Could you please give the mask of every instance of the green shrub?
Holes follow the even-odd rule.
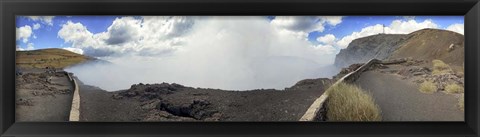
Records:
[[[333,86],[328,89],[329,98],[326,103],[327,109],[327,119],[330,121],[381,121],[382,119],[381,115],[381,111],[378,105],[374,101],[373,97],[368,93],[363,90],[357,86],[343,83],[338,84]]]

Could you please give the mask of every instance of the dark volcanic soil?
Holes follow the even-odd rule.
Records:
[[[330,79],[318,79],[304,80],[291,87],[284,90],[263,89],[247,91],[228,91],[216,89],[193,88],[175,84],[134,84],[130,89],[116,92],[107,92],[98,88],[85,85],[80,82],[81,112],[81,121],[298,121],[315,99],[319,97],[330,84]]]
[[[431,63],[423,60],[417,60],[399,64],[385,65],[380,68],[375,68],[362,73],[359,79],[355,83],[365,90],[371,92],[376,102],[382,110],[383,121],[464,121],[464,111],[460,110],[457,105],[458,102],[459,94],[448,94],[443,91],[438,91],[432,94],[423,93],[419,91],[420,83],[431,77],[440,77],[443,75],[431,75]],[[438,79],[436,83],[440,88],[439,83],[450,83],[458,81],[459,83],[463,84],[463,76],[461,77],[454,76],[447,79]]]
[[[381,108],[384,121],[464,121],[464,112],[458,109],[456,105],[457,104],[457,100],[455,96],[449,95],[439,92],[432,94],[425,94],[418,91],[418,86],[410,82],[403,80],[399,76],[372,71],[368,71],[363,73],[359,80],[358,78],[357,84],[366,90],[370,91],[375,99],[376,102]]]
[[[113,93],[107,92],[99,88],[82,84],[77,78],[79,86],[80,92],[79,91],[81,104],[80,105],[80,121],[139,121],[138,117],[146,112],[139,107],[140,105],[138,101],[131,99],[117,100],[112,98]]]
[[[16,116],[15,114],[16,121],[42,121],[46,122],[59,121],[68,121],[70,112],[71,104],[73,96],[72,92],[73,86],[69,81],[67,76],[62,72],[53,73],[47,74],[44,69],[23,69],[23,75],[16,76]],[[46,78],[51,76],[51,81],[47,83]]]

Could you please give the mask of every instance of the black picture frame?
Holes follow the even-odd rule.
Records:
[[[0,5],[0,39],[1,43],[0,50],[0,135],[5,137],[16,136],[418,136],[473,137],[479,135],[479,91],[478,87],[479,71],[480,22],[480,5],[478,0],[201,0],[65,0],[1,0]],[[465,17],[465,122],[363,122],[359,123],[351,122],[15,122],[15,39],[15,19],[16,15],[221,15],[351,15],[461,15]]]

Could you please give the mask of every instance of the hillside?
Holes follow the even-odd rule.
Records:
[[[398,34],[381,34],[369,36],[353,40],[346,49],[342,49],[335,59],[335,65],[338,67],[345,67],[355,63],[362,63],[367,61],[372,58],[383,59],[410,58],[430,61],[438,58],[448,64],[456,66],[462,66],[464,61],[464,36],[460,34],[451,31],[434,29],[422,29],[406,35]]]
[[[412,33],[408,35],[404,42],[399,46],[400,48],[393,53],[390,58],[405,58],[410,57],[415,59],[430,60],[439,59],[443,61],[448,64],[458,66],[462,66],[464,61],[464,36],[460,34],[450,31],[441,30],[433,29],[424,29]]]
[[[371,36],[365,37],[353,40],[346,49],[342,49],[336,56],[335,61],[335,66],[340,67],[347,67],[352,64],[358,63],[362,63],[366,62],[372,58],[384,59],[390,56],[392,52],[393,52],[397,49],[401,42],[405,39],[407,35],[399,34],[379,34]]]
[[[52,49],[43,49],[28,51],[16,51],[16,65],[21,68],[44,68],[48,66],[51,66],[57,68],[65,68],[65,67],[85,62],[86,61],[93,60],[97,60],[95,58],[78,54],[67,50],[54,48],[50,48]]]

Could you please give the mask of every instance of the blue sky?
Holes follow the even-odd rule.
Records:
[[[112,24],[112,21],[118,16],[56,16],[53,20],[53,25],[49,25],[41,21],[37,20],[37,21],[30,19],[26,17],[18,16],[16,22],[17,28],[27,25],[33,26],[35,24],[40,24],[41,28],[37,30],[33,30],[36,37],[30,40],[34,45],[36,49],[49,48],[57,48],[70,47],[70,44],[65,44],[63,39],[59,38],[57,35],[63,24],[64,24],[68,21],[76,22],[80,22],[86,26],[87,26],[88,30],[93,33],[97,33],[101,32],[106,31],[108,27]],[[17,40],[17,45],[19,45],[23,48],[27,49],[27,43],[22,43],[22,40]]]
[[[336,26],[327,26],[324,32],[318,32],[318,31],[310,33],[308,39],[313,42],[318,37],[327,34],[333,34],[338,37],[343,37],[352,33],[352,32],[359,31],[363,28],[372,25],[377,24],[381,24],[388,25],[394,20],[408,20],[408,18],[403,16],[348,16],[344,17],[342,23]],[[455,23],[464,24],[464,16],[417,16],[413,19],[418,22],[422,22],[428,19],[430,19],[441,26],[441,28],[445,28],[452,24],[457,24]]]
[[[78,23],[85,27],[89,33],[96,34],[104,32],[108,33],[107,28],[113,25],[113,21],[123,17],[119,16],[56,16],[52,18],[50,22],[41,19],[37,19],[30,17],[19,16],[16,21],[17,33],[19,28],[27,26],[31,26],[31,36],[29,36],[25,42],[22,38],[17,39],[17,46],[21,49],[32,49],[55,48],[73,48],[90,51],[98,49],[107,49],[99,46],[95,47],[89,47],[89,45],[78,46],[72,40],[68,43],[66,39],[59,36],[59,32],[67,22]],[[334,35],[336,41],[340,41],[344,37],[350,35],[354,32],[359,32],[366,27],[378,24],[383,24],[388,27],[395,20],[406,21],[413,20],[417,23],[421,23],[430,20],[435,24],[436,24],[438,29],[446,29],[450,26],[456,24],[461,24],[461,29],[463,29],[464,20],[463,16],[418,16],[414,17],[398,16],[343,16],[340,23],[333,25],[328,25],[328,23],[321,24],[325,29],[321,31],[317,30],[308,30],[306,39],[313,45],[325,45],[325,43],[319,42],[317,38],[330,34]],[[265,17],[265,18],[271,21],[278,19],[273,16]],[[40,25],[39,29],[32,29],[35,24]],[[339,47],[331,46],[338,50],[345,47],[339,46]],[[304,30],[289,30],[293,32],[297,31],[306,31]],[[27,47],[30,43],[34,47]],[[142,17],[136,17],[133,19],[139,19]],[[169,24],[174,27],[177,24]],[[283,28],[288,30],[288,27]],[[109,37],[113,37],[111,34]]]

